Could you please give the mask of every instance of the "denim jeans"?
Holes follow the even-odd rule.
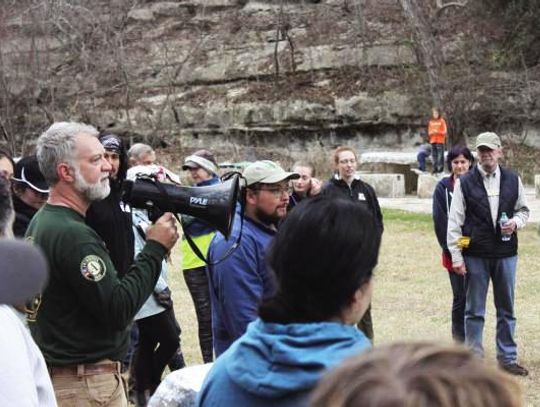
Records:
[[[433,143],[431,144],[432,148],[432,154],[433,172],[435,173],[439,173],[444,171],[444,144],[437,143]]]
[[[417,153],[417,158],[419,171],[420,170],[424,172],[426,171],[426,160],[429,155],[429,153],[424,151],[421,151]]]
[[[502,258],[483,258],[464,256],[467,272],[465,277],[466,293],[465,330],[466,344],[472,348],[475,353],[483,356],[483,348],[482,343],[486,298],[490,279],[492,280],[497,322],[496,327],[496,346],[498,362],[504,364],[515,363],[517,359],[517,346],[514,340],[514,334],[516,320],[514,316],[514,299],[515,273],[517,261],[517,256]]]
[[[448,272],[453,293],[452,310],[452,327],[451,327],[453,339],[457,342],[463,343],[465,339],[465,309],[466,301],[465,280],[464,276],[452,272]]]

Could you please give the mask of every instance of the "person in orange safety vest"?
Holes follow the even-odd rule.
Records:
[[[439,108],[432,108],[432,116],[428,125],[428,130],[429,142],[432,147],[433,174],[443,173],[444,167],[444,145],[446,141],[447,131],[447,126],[445,121],[441,116]]]

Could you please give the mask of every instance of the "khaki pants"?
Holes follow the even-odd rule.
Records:
[[[57,372],[51,368],[51,377],[57,401],[59,407],[127,407],[128,405],[124,383],[120,371],[98,373],[85,371],[84,365],[79,365],[80,368],[72,373],[66,370]],[[102,363],[111,363],[109,360]]]

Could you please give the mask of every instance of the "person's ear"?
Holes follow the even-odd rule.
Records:
[[[247,187],[246,194],[246,203],[248,203],[251,205],[255,205],[257,202],[257,194],[258,192],[252,189],[248,188]]]
[[[59,180],[62,180],[68,182],[74,182],[75,178],[74,174],[75,170],[72,166],[67,163],[59,163],[57,166],[57,173]]]

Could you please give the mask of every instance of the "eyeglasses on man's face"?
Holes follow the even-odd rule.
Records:
[[[254,190],[259,191],[266,191],[272,194],[277,197],[277,196],[281,196],[282,194],[287,193],[287,195],[290,191],[290,188],[287,182],[283,184],[275,184],[277,185],[270,184],[254,188]]]

